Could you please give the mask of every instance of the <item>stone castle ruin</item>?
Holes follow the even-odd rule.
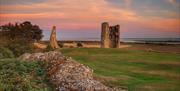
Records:
[[[119,25],[111,26],[109,26],[108,22],[104,22],[103,24],[102,22],[102,26],[101,39],[101,48],[119,48],[120,42],[120,38],[119,40],[120,36],[120,32],[119,34],[120,26]]]
[[[50,45],[53,49],[57,49],[60,48],[57,41],[56,32],[56,26],[53,26],[53,27],[50,38]]]
[[[113,26],[109,26],[108,22],[105,22],[103,23],[102,24],[101,40],[101,48],[119,48],[120,42],[120,26],[118,25]],[[60,48],[57,41],[56,30],[56,26],[53,26],[53,27],[50,38],[50,45],[52,49],[56,49]]]

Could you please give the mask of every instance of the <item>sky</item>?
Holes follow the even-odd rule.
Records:
[[[109,22],[110,25],[114,25],[119,24],[120,26],[120,37],[123,38],[180,38],[180,0],[0,0],[0,25],[7,24],[5,23],[11,22],[13,23],[17,22],[30,21],[34,24],[39,25],[43,31],[44,35],[44,39],[48,39],[50,35],[51,30],[54,25],[57,27],[58,39],[75,39],[80,38],[84,39],[91,38],[100,38],[101,30],[101,23],[105,22]]]

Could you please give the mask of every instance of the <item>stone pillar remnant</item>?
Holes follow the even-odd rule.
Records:
[[[101,47],[104,48],[109,48],[109,40],[110,42],[109,37],[109,32],[110,32],[109,28],[109,24],[107,22],[103,22],[105,23],[102,23],[102,27],[101,38]]]
[[[120,36],[120,32],[119,34],[120,26],[119,25],[113,26],[108,26],[110,25],[106,22],[104,22],[103,24],[102,22],[102,26],[101,39],[101,47],[104,48],[119,48],[120,42],[120,38],[119,40]]]
[[[57,41],[56,32],[56,26],[53,26],[50,38],[50,47],[51,45],[52,49],[56,49],[60,48]]]

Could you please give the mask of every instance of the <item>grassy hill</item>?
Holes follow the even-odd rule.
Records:
[[[64,49],[60,50],[66,55],[72,57],[81,63],[87,65],[94,70],[95,76],[95,78],[100,80],[106,84],[110,86],[121,86],[126,88],[130,91],[179,91],[180,89],[179,84],[180,86],[180,54],[157,53],[136,50],[116,49],[100,49],[92,48],[88,49],[84,48],[74,48],[70,49]]]

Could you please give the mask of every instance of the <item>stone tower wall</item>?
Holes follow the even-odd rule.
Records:
[[[110,35],[109,39],[110,37],[110,44],[109,42],[110,46],[109,44],[110,48],[119,48],[120,43],[120,39],[118,38],[120,38],[119,31],[120,26],[118,25],[114,26],[111,26],[110,28],[110,32],[109,37]]]

